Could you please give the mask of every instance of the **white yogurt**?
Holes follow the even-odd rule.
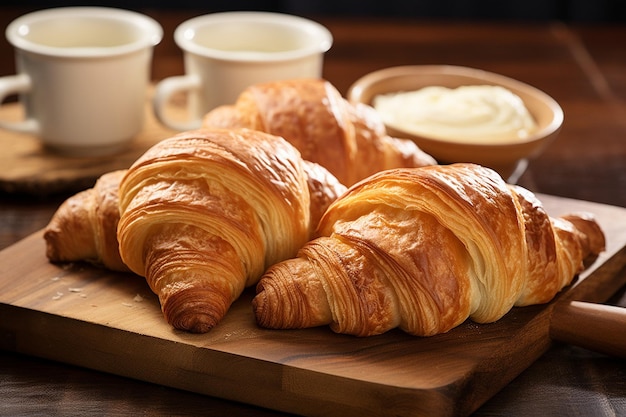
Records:
[[[386,124],[397,129],[426,137],[459,142],[488,143],[488,144],[524,140],[536,129],[536,124],[520,97],[503,87],[484,85],[470,85],[452,89],[439,86],[429,86],[416,91],[394,93],[376,96],[372,105],[379,113]]]

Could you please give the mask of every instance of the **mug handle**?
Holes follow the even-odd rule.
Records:
[[[175,120],[169,117],[166,111],[167,106],[174,94],[182,92],[189,94],[189,92],[200,89],[201,84],[200,77],[191,73],[186,75],[169,77],[162,80],[157,84],[153,98],[153,109],[156,116],[159,121],[166,126],[175,130],[183,131],[196,129],[200,127],[202,122],[199,118],[186,121],[181,121]]]
[[[32,85],[30,77],[26,74],[19,74],[10,76],[0,77],[0,104],[4,101],[6,97],[12,94],[17,94],[29,92],[31,89]],[[17,122],[13,122],[0,120],[0,128],[17,132],[24,133],[38,134],[39,130],[39,123],[34,119],[30,118],[23,121]]]

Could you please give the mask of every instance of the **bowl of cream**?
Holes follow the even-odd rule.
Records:
[[[530,160],[540,154],[558,134],[563,121],[563,111],[555,100],[537,88],[505,76],[474,68],[446,65],[426,65],[392,67],[370,73],[357,80],[348,90],[347,99],[352,102],[360,102],[372,106],[380,116],[391,136],[410,138],[423,150],[433,156],[439,163],[474,162],[494,169],[511,182],[516,182]]]

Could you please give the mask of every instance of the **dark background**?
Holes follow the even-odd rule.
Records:
[[[622,0],[255,0],[104,0],[93,2],[66,0],[22,0],[18,3],[23,7],[40,8],[83,5],[119,7],[130,9],[186,9],[202,12],[209,12],[233,10],[252,10],[282,12],[307,16],[401,17],[433,19],[540,21],[556,20],[565,22],[618,23],[626,22],[626,1]],[[9,0],[0,0],[3,4]]]

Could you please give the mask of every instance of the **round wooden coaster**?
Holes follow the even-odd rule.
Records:
[[[158,122],[152,112],[151,102],[147,99],[144,130],[133,139],[127,148],[115,154],[101,157],[78,157],[62,155],[45,148],[35,136],[6,130],[0,130],[0,192],[46,196],[52,194],[72,192],[91,187],[97,178],[107,172],[128,167],[152,145],[177,133]],[[21,120],[23,116],[23,106],[17,102],[0,105],[0,120]]]

